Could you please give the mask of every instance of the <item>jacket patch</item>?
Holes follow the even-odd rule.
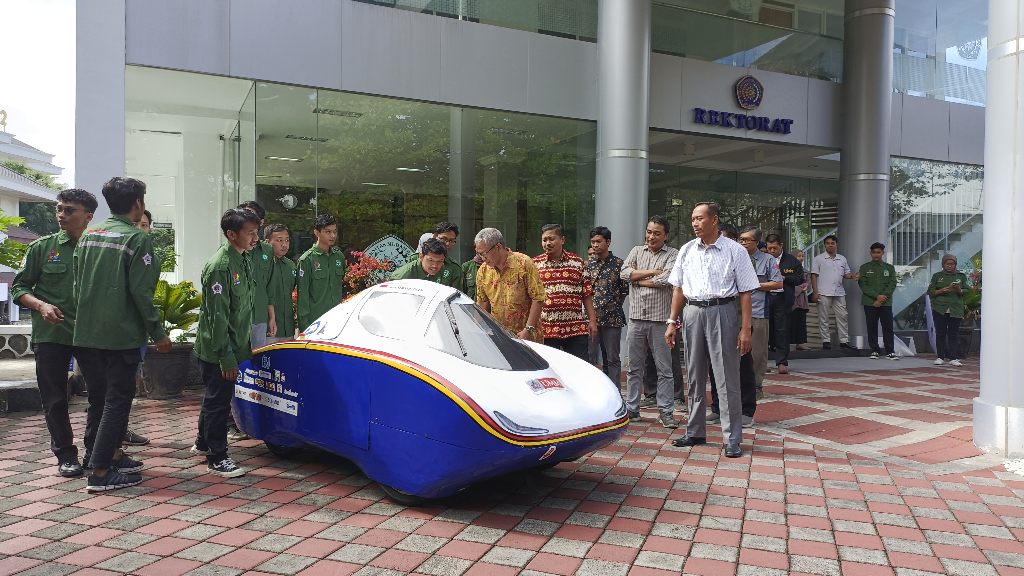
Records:
[[[145,265],[147,266],[151,265],[153,258],[151,254],[148,253],[144,255],[142,259]]]
[[[213,294],[217,295],[222,294],[223,290],[223,289],[222,285],[218,282],[216,282],[211,286],[211,290]]]
[[[59,251],[53,248],[47,255],[47,262],[60,262],[61,260]]]
[[[235,285],[240,285],[241,281],[239,272],[231,272],[231,276],[232,284]]]

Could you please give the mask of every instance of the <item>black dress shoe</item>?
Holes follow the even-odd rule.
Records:
[[[743,452],[739,444],[730,444],[725,447],[724,453],[727,458],[738,458],[742,456]]]
[[[66,462],[59,464],[58,471],[60,476],[65,477],[79,477],[83,475],[83,468],[76,460],[71,462]]]
[[[840,348],[843,349],[853,350],[854,349],[849,343],[845,342],[841,342],[840,344]]]
[[[831,343],[829,342],[823,342],[822,344],[822,348],[823,350],[827,350],[831,349]]]
[[[680,438],[673,440],[672,445],[678,447],[691,447],[699,445],[703,445],[707,443],[706,437],[691,437],[685,436]]]

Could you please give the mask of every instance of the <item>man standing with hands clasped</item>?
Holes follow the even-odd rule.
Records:
[[[871,261],[860,266],[858,283],[862,293],[862,303],[866,319],[868,343],[872,351],[871,359],[879,359],[880,352],[878,344],[878,325],[881,324],[886,357],[892,360],[899,360],[894,350],[893,316],[891,299],[896,287],[896,272],[894,266],[882,260],[886,246],[882,243],[876,242],[870,246]]]
[[[741,457],[742,428],[739,371],[740,356],[751,351],[752,317],[751,294],[760,284],[747,251],[739,244],[719,234],[719,206],[713,202],[701,202],[696,205],[692,213],[691,223],[696,237],[680,249],[668,281],[674,286],[665,339],[669,346],[674,346],[677,335],[677,322],[682,325],[688,383],[689,418],[686,436],[673,441],[673,446],[688,447],[706,444],[706,377],[709,361],[718,384],[725,456],[729,458]],[[732,303],[739,298],[739,309]]]

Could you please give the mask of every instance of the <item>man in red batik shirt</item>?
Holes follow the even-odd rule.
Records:
[[[541,243],[544,253],[534,258],[543,285],[547,296],[543,304],[542,327],[545,344],[564,351],[587,361],[589,354],[589,340],[598,337],[598,326],[596,313],[593,303],[593,289],[589,278],[585,273],[585,264],[576,254],[564,250],[564,233],[561,224],[549,224],[542,227]]]

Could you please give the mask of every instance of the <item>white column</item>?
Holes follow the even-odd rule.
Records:
[[[102,222],[110,213],[100,194],[103,183],[113,176],[123,176],[125,168],[125,0],[97,0],[76,4],[76,77],[75,186],[93,193],[99,200],[99,207],[93,221]]]
[[[625,255],[632,246],[643,243],[647,217],[649,167],[648,154],[650,54],[651,46],[651,0],[599,0],[598,41],[599,67],[598,94],[599,98],[595,224],[609,227],[618,253]]]
[[[1012,240],[1024,233],[1024,162],[1019,161],[1024,152],[1024,41],[1024,12],[1018,2],[1011,0],[990,0],[988,16],[988,52],[985,145],[984,215],[986,232],[983,243],[983,268],[985,277],[982,309],[981,382],[980,396],[974,400],[974,442],[980,449],[1017,457],[1024,456],[1024,355],[1020,352],[1024,341],[1024,303],[1020,287],[1024,282],[1024,249]]]

